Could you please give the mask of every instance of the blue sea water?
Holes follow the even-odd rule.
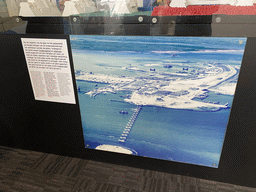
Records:
[[[170,109],[152,106],[144,106],[138,116],[125,143],[118,142],[119,138],[137,106],[129,103],[123,102],[123,96],[130,93],[126,91],[120,91],[115,94],[110,93],[100,94],[93,98],[84,93],[107,84],[100,84],[91,82],[77,81],[77,84],[82,90],[78,93],[85,141],[85,147],[94,148],[102,144],[107,144],[121,146],[134,150],[141,156],[201,165],[212,167],[218,167],[219,160],[222,148],[229,117],[230,109],[225,109],[215,112],[201,112],[188,110],[174,109]],[[134,77],[143,75],[142,71],[134,71],[124,70],[128,66],[134,66],[138,69],[147,71],[153,66],[158,72],[166,72],[166,70],[173,72],[181,71],[184,66],[199,68],[205,63],[220,63],[240,67],[246,40],[246,38],[238,38],[172,37],[103,36],[71,36],[71,44],[75,70],[112,75],[122,75]],[[218,95],[211,92],[205,101],[219,102],[222,104],[228,103],[232,107],[233,96],[227,95]],[[166,63],[172,63],[174,67],[170,69],[166,69],[161,66]],[[120,110],[128,111],[128,114],[119,114]],[[112,100],[121,101],[116,103]]]

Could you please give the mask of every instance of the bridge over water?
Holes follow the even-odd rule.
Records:
[[[137,107],[134,112],[132,116],[128,122],[125,128],[124,129],[124,130],[118,141],[124,143],[126,140],[131,130],[131,129],[133,126],[142,108],[142,105],[137,105]]]

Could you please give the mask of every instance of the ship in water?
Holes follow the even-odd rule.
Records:
[[[128,114],[128,111],[124,111],[122,110],[118,112],[121,114]]]

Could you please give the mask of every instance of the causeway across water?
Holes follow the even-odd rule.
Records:
[[[123,142],[123,144],[126,140],[131,130],[131,129],[133,126],[142,108],[142,105],[137,105],[137,107],[135,111],[129,121],[124,129],[124,130],[122,134],[118,141],[121,142]]]

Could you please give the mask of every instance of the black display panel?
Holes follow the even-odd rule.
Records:
[[[21,43],[21,38],[39,38],[66,39],[67,41],[73,78],[72,82],[76,82],[75,72],[79,50],[75,50],[74,42],[79,40],[80,36],[71,36],[69,42],[69,36],[61,35],[37,35],[29,34],[25,35],[0,35],[1,45],[1,96],[1,139],[2,145],[19,148],[57,154],[131,166],[189,176],[252,187],[256,187],[254,174],[256,170],[255,161],[255,151],[256,135],[255,128],[255,86],[255,49],[256,41],[255,37],[241,38],[204,38],[183,38],[177,39],[170,37],[166,37],[167,42],[176,40],[180,43],[180,39],[186,40],[189,50],[171,56],[174,61],[193,52],[188,58],[191,62],[184,63],[184,68],[177,69],[176,73],[184,76],[192,72],[197,65],[204,69],[210,69],[208,64],[212,65],[213,73],[218,72],[217,68],[224,68],[216,59],[223,62],[225,54],[239,66],[235,67],[238,76],[233,76],[237,83],[233,100],[227,102],[230,109],[222,109],[215,112],[230,110],[222,135],[219,149],[218,162],[209,160],[210,163],[200,162],[198,156],[194,157],[195,161],[180,159],[166,160],[146,154],[147,157],[95,150],[99,143],[90,149],[91,143],[86,143],[86,135],[83,129],[84,123],[90,124],[95,119],[83,120],[83,111],[81,107],[83,103],[88,106],[87,100],[79,99],[84,93],[106,85],[101,83],[91,82],[92,86],[85,90],[83,86],[79,85],[82,81],[74,83],[76,101],[75,105],[42,101],[36,101],[34,97],[23,50]],[[141,68],[153,76],[162,70],[175,70],[177,63],[166,63],[162,56],[159,63],[150,63],[157,60],[149,59],[145,65],[137,64],[137,68]],[[81,56],[79,62],[93,61],[90,66],[100,70],[116,70],[118,75],[120,71],[117,65],[111,67],[109,63],[102,65],[99,61],[101,57],[90,57],[96,53],[91,52],[86,58]],[[210,46],[212,51],[203,53],[192,50],[198,48],[195,39],[197,39],[202,49],[210,42],[219,40],[215,47]],[[124,108],[114,111],[124,119],[134,114],[132,106],[129,111]],[[133,61],[138,58],[135,53],[127,53],[131,59],[125,60],[125,54],[119,52],[120,62],[129,65],[129,60]],[[94,38],[101,40],[100,47],[102,46],[103,38],[112,38],[108,36],[82,36],[82,38],[88,37],[92,40],[90,50],[96,46]],[[105,96],[101,93],[95,97],[95,101],[103,102],[99,97],[117,96],[121,100],[130,98],[119,97],[119,93],[113,94],[106,93]],[[140,117],[148,106],[143,106],[129,134],[128,141]],[[118,118],[114,121],[102,121],[103,117],[97,114],[92,118],[98,118],[103,125],[108,123],[117,124]],[[88,73],[94,76],[97,71],[77,69],[76,74]],[[101,54],[116,60],[116,53],[112,58],[113,50],[104,53],[101,49]],[[204,66],[199,60],[209,60],[215,53],[214,61],[208,62]],[[152,54],[169,56],[171,53],[156,52]],[[211,99],[211,95],[204,99],[210,102],[220,102]],[[114,98],[109,98],[108,102],[122,105],[121,102],[109,101]],[[155,107],[156,113],[161,118],[159,114],[162,109]],[[146,55],[150,58],[150,54],[141,51],[140,55]],[[132,74],[136,68],[130,70],[124,72]],[[227,79],[231,85],[235,85],[232,79]],[[118,38],[134,38],[130,36],[121,36]],[[198,60],[193,55],[201,55]],[[95,112],[89,110],[85,112],[90,114]],[[123,134],[123,126],[118,138]],[[213,150],[214,142],[208,150]],[[231,50],[226,47],[237,47]],[[207,43],[203,47],[202,40]],[[137,74],[142,74],[142,71],[137,71]],[[160,87],[163,80],[159,80]],[[145,56],[141,59],[144,63]],[[134,149],[139,154],[140,150]],[[118,42],[112,42],[115,46]],[[100,102],[97,106],[103,106]],[[222,41],[227,42],[220,45]],[[200,115],[206,113],[201,111]],[[136,42],[141,42],[137,38]],[[215,51],[220,49],[225,51]],[[194,80],[189,78],[189,82]],[[88,97],[88,100],[94,98]],[[208,70],[208,74],[212,71]]]
[[[84,142],[83,141],[81,124],[79,108],[77,105],[35,100],[30,77],[22,45],[21,38],[63,39],[68,42],[68,35],[0,35],[0,48],[1,52],[0,57],[1,76],[0,79],[1,99],[0,103],[1,109],[1,114],[0,123],[1,127],[0,132],[0,144],[6,146],[57,154],[74,156],[80,153]],[[71,52],[69,51],[70,60],[72,65]],[[76,87],[75,83],[73,86]]]

